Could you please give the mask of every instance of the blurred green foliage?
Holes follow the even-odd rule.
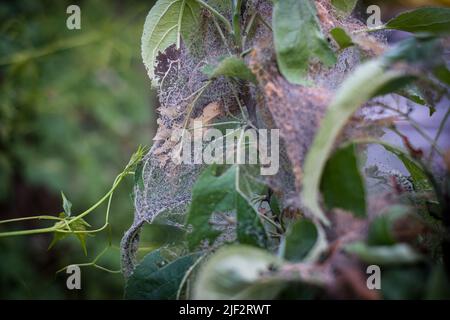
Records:
[[[78,3],[81,9],[81,30],[67,30],[66,25],[66,7],[73,2],[59,1],[28,1],[0,3],[0,209],[0,219],[13,218],[43,213],[54,214],[55,203],[62,189],[73,205],[72,210],[75,214],[88,207],[105,193],[139,144],[149,144],[154,130],[152,123],[153,97],[150,91],[150,85],[140,59],[140,39],[144,18],[151,4],[134,1],[83,1]],[[74,240],[65,240],[45,255],[51,235],[22,238],[0,239],[0,298],[121,298],[123,290],[123,280],[120,274],[110,274],[88,267],[82,270],[82,291],[70,292],[65,288],[66,274],[54,275],[57,269],[71,263],[88,262],[108,245],[109,234],[102,234],[87,240],[88,258]],[[130,195],[133,186],[130,182],[120,187],[113,200],[111,237],[113,245],[117,245],[126,227],[131,223],[133,204]],[[23,198],[18,197],[19,181],[21,192],[36,192],[44,212],[15,212],[17,207],[33,209],[33,203],[19,203]],[[112,247],[102,259],[103,264],[113,269],[119,269],[119,250]],[[101,209],[87,219],[92,226],[100,226],[105,218]],[[24,223],[20,228],[37,226]]]

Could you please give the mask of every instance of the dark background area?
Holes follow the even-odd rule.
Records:
[[[140,57],[140,38],[144,21],[153,1],[84,1],[76,3],[81,7],[81,30],[67,30],[67,7],[74,1],[29,1],[0,2],[0,220],[61,212],[61,190],[73,204],[72,210],[76,214],[88,208],[105,194],[139,144],[149,145],[154,131],[154,95]],[[76,238],[63,239],[47,252],[52,238],[51,234],[22,237],[0,238],[0,298],[121,298],[123,293],[123,279],[121,274],[112,274],[90,267],[82,268],[82,290],[66,290],[66,273],[55,274],[57,270],[69,264],[89,262],[108,245],[108,231],[87,239],[88,256],[85,256]],[[112,246],[98,263],[114,270],[119,269],[119,254],[118,245],[123,232],[132,221],[133,205],[131,197],[132,177],[120,187],[113,200],[111,215],[111,234]],[[43,221],[0,226],[0,231],[36,228],[44,226]],[[86,219],[95,228],[104,223],[104,205]]]

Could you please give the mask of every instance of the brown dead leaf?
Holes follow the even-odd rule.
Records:
[[[193,128],[194,121],[195,122],[200,122],[204,125],[210,124],[212,120],[222,115],[222,111],[221,105],[217,102],[213,102],[209,104],[203,109],[202,113],[199,117],[191,119],[190,123],[190,127]]]
[[[180,113],[180,111],[175,107],[161,107],[157,109],[160,115],[163,116],[170,118],[174,118],[178,116]]]
[[[328,4],[323,1],[316,1],[315,3],[317,11],[317,14],[321,25],[325,30],[329,30],[335,27],[336,21],[334,21],[333,17],[330,13],[330,7],[326,8]]]
[[[172,130],[169,129],[163,124],[159,126],[156,134],[154,138],[153,137],[153,141],[158,141],[167,140],[171,135]]]

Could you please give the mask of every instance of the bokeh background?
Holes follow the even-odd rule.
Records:
[[[61,190],[73,204],[72,211],[78,213],[94,204],[111,186],[114,178],[122,169],[139,144],[149,145],[154,132],[154,95],[140,57],[140,38],[145,17],[154,1],[48,1],[23,0],[0,2],[0,220],[40,214],[54,214],[61,211]],[[88,262],[108,245],[108,232],[87,239],[87,258],[75,238],[61,241],[51,250],[47,251],[52,235],[0,238],[0,298],[52,299],[71,298],[121,298],[123,294],[123,279],[121,274],[112,274],[90,267],[82,269],[82,290],[67,291],[65,284],[67,273],[55,274],[58,269],[72,263]],[[119,269],[119,251],[117,246],[124,231],[132,222],[133,206],[131,196],[132,180],[120,186],[113,200],[111,216],[111,232],[112,248],[102,257],[100,264],[115,270]],[[67,30],[66,25],[66,7],[71,4],[78,4],[81,9],[81,30]],[[104,220],[104,206],[89,216],[88,221],[94,226],[101,226]],[[16,223],[7,230],[40,227],[42,223]],[[0,232],[7,229],[1,224]]]

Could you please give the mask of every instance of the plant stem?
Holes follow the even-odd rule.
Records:
[[[27,217],[0,221],[0,223],[16,222],[21,221],[37,219],[54,220],[63,221],[68,230],[62,229],[60,223],[58,223],[51,227],[28,230],[13,231],[0,233],[0,237],[19,236],[56,232],[67,233],[95,233],[103,230],[108,226],[109,214],[112,196],[115,189],[117,188],[124,177],[129,174],[134,165],[139,162],[142,158],[145,148],[139,147],[137,152],[134,153],[129,162],[122,173],[119,174],[114,181],[112,188],[96,203],[91,207],[82,213],[70,220],[52,216],[45,215],[32,217]],[[85,231],[74,231],[70,229],[70,224],[82,218],[94,210],[103,203],[108,198],[108,205],[106,215],[106,220],[105,225],[98,229]]]
[[[188,107],[188,108],[185,120],[183,125],[183,129],[187,129],[188,125],[190,119],[194,108],[198,100],[202,95],[203,93],[212,82],[210,79],[207,83],[198,90],[196,91],[197,93],[195,97]]]
[[[116,274],[117,273],[121,273],[121,270],[112,270],[102,266],[98,265],[97,262],[107,251],[111,246],[109,246],[104,249],[95,257],[93,261],[86,263],[75,264],[71,264],[71,265],[75,265],[79,267],[87,267],[91,266],[93,267],[107,272]],[[67,269],[70,266],[66,266],[55,272],[58,273],[59,273]]]
[[[221,21],[225,26],[227,30],[227,31],[231,33],[233,30],[233,29],[230,23],[225,17],[212,7],[208,4],[201,0],[195,0],[196,2],[205,8],[209,11]]]
[[[431,147],[441,156],[445,155],[444,154],[433,140],[421,129],[419,124],[406,113],[391,107],[383,103],[379,102],[377,102],[378,105],[384,108],[392,111],[397,113],[405,118],[411,125],[426,141],[430,143]]]
[[[235,98],[240,109],[241,115],[245,122],[249,122],[248,121],[246,114],[244,110],[244,108],[239,98],[238,93],[237,93],[233,83],[230,83],[230,81],[227,81],[229,86],[232,91],[233,95]]]
[[[233,27],[233,33],[235,41],[235,45],[238,47],[239,51],[240,51],[242,43],[241,32],[240,19],[241,21],[241,14],[242,0],[232,0],[233,8],[233,15],[232,19]]]
[[[257,16],[258,20],[260,20],[267,29],[271,32],[273,32],[271,25],[261,16],[262,15],[258,13]]]
[[[250,19],[244,31],[244,33],[242,43],[242,49],[246,50],[245,49],[246,43],[247,42],[247,38],[250,32],[252,27],[253,27],[255,20],[256,17],[258,13],[259,12],[255,11],[250,18]],[[240,54],[242,55],[244,52]]]
[[[437,132],[433,143],[437,145],[439,139],[445,127],[445,125],[450,115],[450,109],[449,107],[444,117],[441,122]],[[431,149],[430,154],[428,159],[430,162],[432,158],[434,153],[434,149]]]
[[[204,125],[201,126],[188,129],[189,131],[193,131],[193,130],[205,128],[212,127],[220,126],[224,125],[235,124],[242,124],[242,122],[236,121],[227,121],[225,122],[221,122],[215,123]]]
[[[50,233],[55,231],[58,229],[55,227],[50,227],[48,228],[43,228],[30,230],[26,230],[16,231],[6,232],[0,233],[0,238],[3,237],[17,236],[28,235],[39,234],[46,233]]]
[[[212,19],[217,30],[221,38],[224,45],[227,50],[228,54],[231,55],[231,52],[228,45],[225,35],[224,35],[222,30],[215,17],[212,18],[214,19]]]
[[[43,215],[41,216],[35,216],[18,218],[5,220],[0,221],[0,224],[4,224],[8,223],[24,221],[29,220],[55,220],[62,221],[65,219],[54,216]]]
[[[189,105],[187,109],[187,113],[184,122],[182,129],[183,131],[178,141],[183,141],[186,130],[187,132],[189,121],[190,119],[194,108],[195,108],[196,103],[203,93],[212,82],[212,80],[209,80],[206,84],[196,91],[197,92],[195,97],[193,100]],[[182,142],[180,145],[179,151],[178,149],[177,154],[181,155],[182,149]]]
[[[203,254],[205,255],[200,256],[189,268],[183,277],[182,281],[181,281],[177,291],[176,300],[179,300],[181,296],[182,290],[189,277],[192,273],[193,271],[199,264],[203,259],[203,258],[207,256],[207,254]]]
[[[111,196],[122,180],[123,178],[123,174],[121,174],[116,178],[115,183],[110,190],[96,203],[91,207],[85,211],[78,215],[73,219],[69,221],[69,225],[70,224],[82,218],[87,215],[94,210],[104,202],[107,198]]]
[[[371,28],[367,28],[358,30],[352,32],[352,34],[357,34],[361,33],[368,32],[368,33],[378,31],[387,29],[386,28],[385,24],[380,26]]]
[[[73,231],[61,230],[59,226],[53,226],[53,227],[16,231],[0,233],[0,237],[17,236],[37,234],[54,232],[56,231],[64,233],[92,233],[92,231]],[[122,173],[116,178],[116,182],[106,195],[101,198],[98,202],[88,209],[74,218],[68,221],[61,219],[67,223],[67,225],[70,229],[69,225],[74,222],[82,218],[94,210],[104,202],[107,198],[111,196],[114,191],[120,183],[123,178]],[[6,222],[29,220],[36,217],[26,217],[24,218],[14,219],[10,220],[6,220]],[[98,232],[106,228],[107,224],[99,229],[94,231]],[[55,218],[51,220],[62,220],[59,218],[53,217]]]

